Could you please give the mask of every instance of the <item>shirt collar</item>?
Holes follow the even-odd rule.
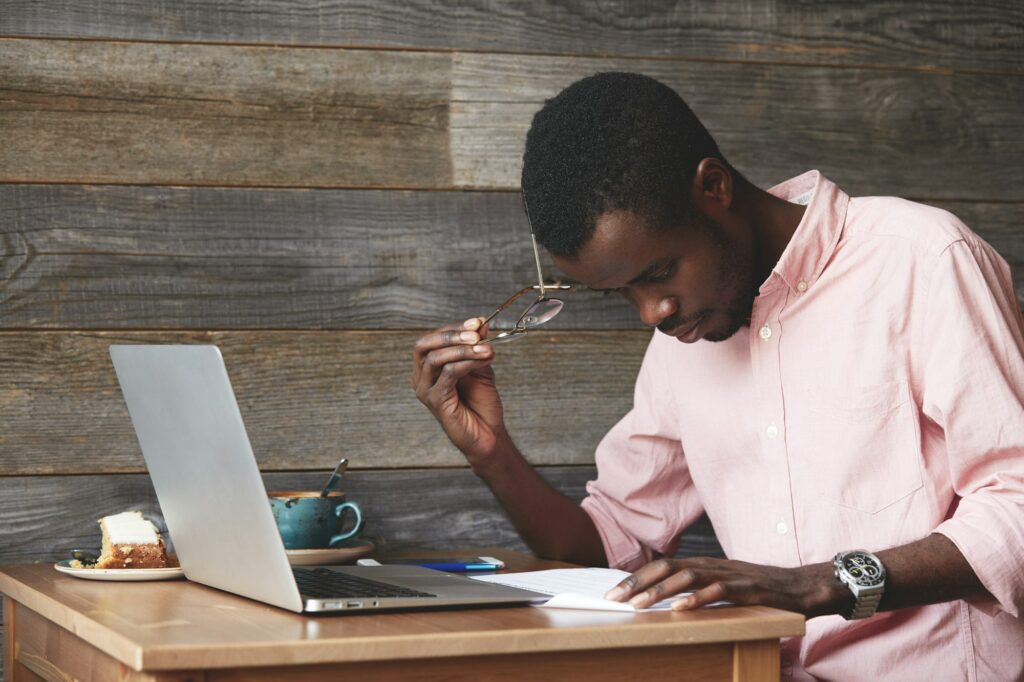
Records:
[[[850,197],[815,169],[768,189],[770,194],[788,201],[807,204],[802,218],[773,271],[780,278],[796,293],[802,293],[812,286],[820,275],[836,247],[845,222]]]

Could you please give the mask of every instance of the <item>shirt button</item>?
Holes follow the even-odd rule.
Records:
[[[768,438],[772,439],[776,438],[779,432],[778,427],[774,424],[769,425],[766,430],[766,434]]]
[[[802,292],[806,291],[807,287],[807,283],[803,280],[801,280],[797,283],[796,287],[798,291],[802,293]]]
[[[764,340],[768,340],[772,335],[772,331],[769,325],[765,324],[764,326],[760,328],[759,333],[760,337]]]
[[[777,532],[781,535],[787,533],[788,527],[785,521],[779,521],[776,526]]]

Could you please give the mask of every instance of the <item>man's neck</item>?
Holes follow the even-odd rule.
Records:
[[[796,230],[806,210],[806,206],[792,203],[779,198],[747,182],[742,182],[735,190],[735,204],[737,209],[751,227],[755,239],[760,247],[757,251],[755,265],[760,282],[766,280],[777,263]]]

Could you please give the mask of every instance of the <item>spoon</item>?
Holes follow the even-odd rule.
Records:
[[[75,549],[71,550],[71,554],[74,559],[79,561],[83,564],[94,564],[99,560],[99,555],[95,552],[91,550]]]
[[[348,462],[347,458],[341,458],[337,466],[320,493],[320,497],[326,497],[332,488],[336,485],[343,475],[348,466]]]

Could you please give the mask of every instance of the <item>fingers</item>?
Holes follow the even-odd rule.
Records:
[[[483,368],[493,359],[489,357],[482,360],[464,360],[449,362],[443,365],[434,384],[426,390],[435,394],[440,399],[455,393],[455,388],[460,379],[474,371]]]
[[[671,573],[663,579],[638,593],[629,600],[629,604],[637,608],[646,608],[658,602],[680,593],[692,590],[697,585],[701,584],[701,575],[692,568],[684,568]]]
[[[482,337],[481,331],[486,332],[486,327],[481,329],[482,318],[473,318],[460,324],[446,326],[425,335],[418,339],[413,350],[413,387],[418,388],[421,382],[425,361],[433,351],[450,347],[462,347],[471,346],[478,343]],[[431,378],[436,381],[436,374]]]
[[[674,562],[670,559],[663,558],[649,563],[631,575],[627,577],[605,595],[606,599],[617,601],[625,601],[658,583],[674,571]]]
[[[711,604],[725,599],[727,591],[725,583],[721,582],[715,582],[675,601],[671,605],[672,610],[685,610],[697,608]]]

